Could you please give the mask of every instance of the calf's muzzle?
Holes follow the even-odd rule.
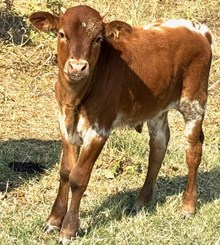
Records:
[[[86,60],[82,59],[77,59],[71,58],[69,59],[68,59],[64,67],[64,71],[71,79],[75,80],[79,80],[85,77],[89,74],[89,64]]]

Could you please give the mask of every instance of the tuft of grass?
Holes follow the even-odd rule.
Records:
[[[81,211],[81,229],[74,244],[119,244],[123,245],[158,244],[219,244],[220,240],[220,121],[220,55],[220,29],[219,14],[220,2],[216,0],[212,1],[197,0],[193,1],[144,0],[130,1],[82,0],[78,1],[42,0],[14,1],[6,0],[0,4],[0,171],[0,244],[8,245],[39,244],[53,245],[57,243],[58,234],[45,234],[42,228],[53,203],[59,182],[59,161],[61,149],[57,118],[57,108],[54,96],[54,84],[57,78],[56,53],[56,34],[39,33],[31,27],[27,17],[32,12],[42,10],[59,14],[61,7],[68,7],[80,4],[90,5],[102,13],[106,22],[116,19],[121,19],[133,25],[142,25],[157,19],[184,18],[191,20],[205,21],[214,35],[215,41],[209,87],[209,96],[204,124],[205,140],[203,157],[198,176],[198,207],[196,216],[189,220],[183,220],[180,214],[182,195],[185,187],[187,171],[184,152],[184,129],[182,117],[176,112],[171,112],[169,116],[171,135],[168,151],[157,182],[153,201],[136,215],[132,216],[129,212],[144,181],[147,167],[148,143],[149,138],[145,127],[141,135],[130,129],[126,129],[113,132],[96,164],[87,190],[82,200]],[[43,172],[36,170],[29,172],[28,168],[34,168],[38,164],[43,167]],[[15,169],[11,163],[19,164]]]

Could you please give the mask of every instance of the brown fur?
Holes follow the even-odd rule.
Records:
[[[105,24],[97,11],[87,6],[79,6],[68,9],[63,15],[56,17],[44,12],[35,13],[30,16],[30,20],[38,29],[43,30],[55,29],[58,33],[58,57],[59,73],[56,85],[56,97],[61,113],[61,129],[63,153],[61,163],[59,191],[48,220],[48,231],[56,227],[60,229],[60,238],[63,243],[68,239],[75,236],[79,226],[79,207],[81,198],[88,184],[93,165],[113,128],[117,126],[128,125],[141,131],[143,122],[147,122],[150,136],[150,147],[148,173],[143,187],[136,202],[135,208],[139,208],[151,200],[156,179],[165,154],[169,138],[169,130],[167,115],[169,109],[174,108],[182,112],[186,125],[186,160],[189,170],[186,190],[184,195],[182,212],[185,216],[194,215],[196,206],[196,173],[201,160],[203,139],[202,124],[207,96],[207,88],[211,57],[210,35],[208,31],[205,36],[197,32],[184,27],[169,28],[160,26],[160,21],[147,30],[132,27],[122,21],[116,21]],[[70,186],[72,194],[69,210],[67,205]]]

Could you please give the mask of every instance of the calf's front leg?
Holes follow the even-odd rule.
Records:
[[[81,150],[79,157],[76,163],[73,167],[70,173],[69,177],[69,181],[72,195],[70,205],[68,210],[63,220],[61,229],[60,234],[60,243],[65,244],[70,240],[75,237],[77,231],[79,227],[79,209],[81,198],[83,194],[87,187],[90,177],[91,173],[94,163],[99,155],[107,139],[98,135],[96,132],[95,134],[91,134],[92,136],[91,138],[87,138],[84,143]]]
[[[69,184],[69,175],[73,167],[76,163],[78,158],[79,152],[79,147],[69,143],[66,140],[62,139],[62,150],[61,161],[60,176],[60,180],[58,192],[57,196],[54,203],[50,214],[48,218],[47,223],[45,227],[46,232],[50,232],[54,230],[59,230],[61,227],[63,219],[67,211],[68,202],[69,190],[70,185]]]

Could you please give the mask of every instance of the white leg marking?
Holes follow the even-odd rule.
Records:
[[[183,114],[186,121],[191,121],[196,120],[194,121],[201,120],[202,120],[204,115],[205,109],[205,107],[202,107],[199,102],[200,101],[196,101],[198,100],[191,101],[186,98],[182,98],[180,102],[180,110]]]
[[[93,126],[88,129],[84,137],[83,138],[83,146],[86,147],[94,140],[98,140],[103,137],[106,138],[108,138],[110,134],[110,130],[100,129],[97,123],[96,122]]]
[[[184,117],[186,123],[185,130],[185,134],[186,138],[189,138],[192,134],[193,136],[193,131],[194,131],[198,124],[200,124],[203,119],[205,110],[205,108],[200,105],[199,101],[195,100],[194,101],[190,101],[186,98],[182,98],[180,104],[180,109]],[[187,141],[186,142],[186,146],[187,148],[190,147],[190,143]]]
[[[61,133],[64,138],[64,139],[68,140],[68,135],[66,126],[65,121],[66,118],[65,109],[62,109],[62,112],[60,112],[59,121],[60,129]]]
[[[154,136],[154,140],[157,142],[159,142],[162,147],[165,148],[166,148],[167,143],[166,132],[167,128],[167,124],[164,120],[164,118],[160,119],[160,116],[159,116],[154,119],[150,120],[148,120],[148,125],[149,133]]]
[[[186,123],[185,135],[186,137],[190,136],[193,132],[194,127],[195,129],[196,123],[199,121],[197,120],[193,120]]]
[[[80,137],[78,132],[76,131],[72,132],[68,132],[66,123],[66,119],[65,108],[66,107],[62,108],[62,112],[60,114],[60,121],[59,119],[60,129],[61,133],[65,140],[73,144],[80,145],[82,144],[82,139]],[[82,127],[81,124],[83,124],[81,121],[80,123],[80,127]],[[76,122],[71,122],[74,123]],[[74,126],[73,124],[72,126]]]

